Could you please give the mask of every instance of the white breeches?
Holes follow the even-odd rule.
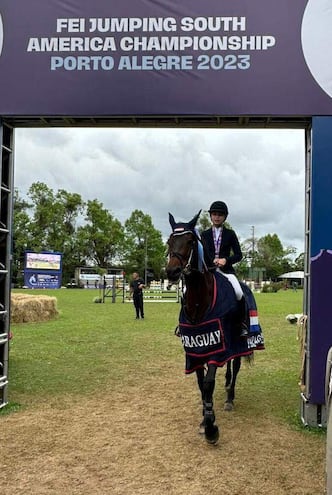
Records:
[[[227,278],[232,285],[236,296],[236,298],[239,302],[241,300],[243,296],[243,292],[239,282],[237,278],[234,274],[230,274],[222,272],[221,270],[217,269],[221,274]]]

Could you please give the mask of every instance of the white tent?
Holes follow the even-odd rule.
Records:
[[[283,274],[279,276],[278,277],[278,278],[293,279],[304,279],[304,271],[294,271],[292,272],[288,272]]]

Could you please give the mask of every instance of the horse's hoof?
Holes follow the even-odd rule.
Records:
[[[219,438],[219,429],[217,425],[212,425],[212,427],[210,427],[208,433],[205,428],[205,438],[208,444],[213,445],[214,445],[218,442]]]
[[[224,404],[224,411],[229,411],[227,412],[233,411],[234,407],[234,403],[232,402],[228,402],[227,400]]]

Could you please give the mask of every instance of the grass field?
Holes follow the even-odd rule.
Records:
[[[14,338],[11,344],[9,375],[10,379],[9,394],[9,407],[5,408],[8,413],[11,409],[36,407],[40,401],[60,401],[63,395],[82,396],[93,393],[105,387],[115,389],[142,379],[148,374],[149,378],[162,376],[163,369],[176,368],[183,364],[183,354],[180,342],[173,334],[177,321],[179,305],[175,303],[145,302],[146,320],[135,320],[133,304],[107,301],[103,304],[94,304],[94,290],[63,290],[39,292],[43,294],[54,295],[58,298],[59,319],[45,323],[12,325]],[[289,324],[285,319],[286,314],[302,312],[302,292],[282,291],[272,294],[255,294],[266,343],[266,351],[256,353],[256,364],[249,372],[252,378],[240,393],[247,395],[252,408],[262,409],[260,402],[250,401],[250,397],[258,396],[264,401],[266,414],[281,417],[287,422],[299,423],[299,395],[298,380],[300,369],[299,345],[297,341],[297,326]],[[31,291],[34,295],[40,291]]]
[[[145,302],[145,320],[135,320],[133,304],[123,302],[99,304],[92,302],[96,295],[93,290],[65,290],[41,292],[58,298],[59,319],[45,323],[12,325],[14,335],[10,352],[10,368],[9,405],[0,411],[0,443],[3,462],[0,472],[0,484],[4,493],[19,495],[57,495],[64,493],[71,495],[166,495],[200,495],[205,492],[214,495],[268,495],[322,495],[325,491],[325,430],[303,428],[299,415],[300,394],[299,387],[300,359],[296,325],[289,324],[284,317],[289,313],[300,313],[302,309],[302,292],[287,291],[271,294],[257,294],[257,302],[267,348],[256,353],[254,366],[243,366],[239,375],[234,412],[224,412],[223,370],[218,370],[215,394],[215,411],[221,434],[218,446],[210,447],[197,431],[201,418],[201,402],[194,375],[184,376],[184,357],[180,340],[174,335],[180,304],[168,302]]]

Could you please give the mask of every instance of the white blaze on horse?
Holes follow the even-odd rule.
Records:
[[[186,357],[185,370],[187,374],[195,372],[203,403],[203,419],[201,426],[207,441],[212,444],[216,443],[219,437],[219,430],[215,422],[215,416],[213,404],[213,398],[217,368],[227,365],[226,382],[227,398],[225,404],[225,410],[231,410],[233,406],[236,379],[241,363],[241,357],[252,355],[254,350],[264,349],[264,341],[258,321],[256,304],[249,288],[243,284],[240,285],[244,291],[248,312],[248,324],[249,332],[246,338],[240,337],[239,326],[238,306],[234,290],[227,278],[214,270],[210,271],[205,262],[204,255],[204,247],[196,228],[200,212],[187,223],[175,221],[173,215],[169,213],[169,220],[172,228],[172,232],[168,240],[168,262],[166,270],[169,283],[177,283],[182,278],[185,288],[179,319],[178,334],[181,338]]]

